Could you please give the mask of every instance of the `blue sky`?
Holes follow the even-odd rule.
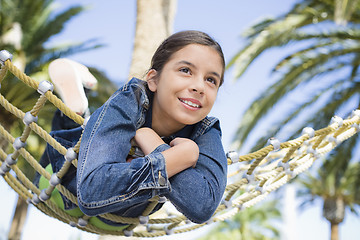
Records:
[[[72,58],[86,65],[97,67],[103,70],[110,78],[119,83],[127,80],[131,57],[133,39],[135,30],[136,8],[135,1],[106,0],[102,1],[90,0],[56,0],[60,10],[76,3],[90,6],[87,11],[69,22],[61,36],[54,37],[49,44],[79,41],[83,41],[93,38],[97,38],[108,46],[91,52],[77,55]],[[275,1],[263,0],[244,1],[238,0],[226,0],[222,1],[214,0],[178,0],[174,29],[176,31],[191,29],[201,30],[208,33],[222,45],[226,60],[229,60],[244,43],[240,35],[245,29],[266,16],[276,16],[287,11],[297,1],[291,0],[279,0]],[[262,55],[249,69],[239,81],[234,81],[231,71],[225,73],[225,85],[220,89],[217,101],[211,114],[219,118],[222,126],[225,151],[231,150],[231,141],[242,113],[253,99],[273,80],[270,76],[270,70],[279,53],[274,50]],[[62,239],[66,236],[73,240],[80,235],[85,239],[96,239],[95,235],[88,235],[44,215],[34,208],[30,208],[23,239]],[[295,239],[329,239],[329,225],[321,218],[321,206],[317,202],[314,206],[304,211],[298,211],[296,220]],[[0,238],[8,229],[15,201],[15,193],[0,179],[0,192],[8,197],[0,200],[0,209],[2,213],[0,219]],[[360,220],[352,216],[348,215],[340,229],[341,239],[351,240],[360,234],[359,226]],[[179,235],[175,239],[184,237]]]

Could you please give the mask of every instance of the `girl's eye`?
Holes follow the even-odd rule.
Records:
[[[216,85],[216,81],[217,83],[216,79],[212,78],[213,77],[209,77],[205,79],[207,80],[205,81],[207,81],[215,85]]]
[[[182,72],[185,72],[183,73],[189,74],[190,73],[190,69],[186,67],[181,68],[179,71]]]

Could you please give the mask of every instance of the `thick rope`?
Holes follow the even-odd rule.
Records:
[[[153,198],[140,218],[128,218],[110,214],[104,214],[100,217],[119,223],[129,224],[125,229],[113,230],[105,230],[88,223],[91,218],[85,215],[79,218],[69,215],[50,200],[39,201],[39,196],[50,198],[53,191],[57,189],[72,202],[77,204],[76,196],[72,195],[63,185],[50,186],[42,192],[38,187],[34,185],[16,165],[17,158],[21,156],[41,175],[49,181],[52,177],[25,148],[25,143],[30,134],[37,134],[61,154],[66,155],[69,150],[64,147],[53,138],[40,126],[34,120],[27,123],[21,136],[15,138],[0,124],[0,134],[9,144],[14,146],[13,150],[0,149],[0,172],[7,183],[23,198],[32,203],[41,211],[50,216],[83,230],[94,233],[143,237],[157,237],[169,234],[181,233],[194,230],[213,222],[223,221],[230,218],[240,211],[256,204],[266,198],[269,194],[282,186],[299,174],[305,171],[320,157],[326,154],[342,142],[359,132],[360,116],[360,111],[356,110],[352,116],[345,120],[334,117],[328,127],[315,131],[308,128],[296,139],[281,143],[275,139],[271,139],[267,146],[255,152],[240,156],[233,152],[228,152],[228,164],[239,168],[228,175],[229,182],[226,188],[222,202],[219,206],[210,220],[203,224],[193,224],[186,217],[179,213],[172,213],[163,217],[148,216],[161,198],[157,197]],[[78,124],[83,124],[84,119],[72,111],[58,98],[50,90],[40,95],[37,102],[29,113],[25,113],[13,105],[0,94],[0,104],[9,112],[21,120],[30,116],[30,119],[36,118],[47,100]],[[8,71],[33,89],[38,90],[40,84],[17,69],[9,60],[5,60],[0,70],[0,84]],[[66,161],[60,171],[54,174],[59,180],[66,174],[71,164],[78,166],[76,157],[70,161]],[[78,153],[81,141],[81,137],[72,151]],[[147,226],[145,231],[142,225]],[[9,171],[14,171],[14,176]]]

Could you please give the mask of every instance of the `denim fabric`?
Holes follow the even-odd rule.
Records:
[[[66,130],[73,129],[79,127],[80,127],[80,125],[68,117],[59,110],[57,110],[54,115],[52,122],[52,131],[61,130]]]
[[[166,143],[177,137],[186,137],[196,142],[199,146],[200,154],[195,168],[189,168],[168,179],[165,164],[165,160],[161,152],[171,147],[167,144],[162,144],[148,155],[134,159],[130,163],[126,161],[131,145],[131,140],[135,135],[136,130],[141,127],[146,126],[151,118],[151,95],[147,94],[143,81],[134,78],[113,94],[106,103],[92,114],[84,130],[78,158],[78,167],[76,177],[72,171],[67,177],[68,181],[61,183],[72,191],[76,190],[80,209],[89,216],[93,216],[109,212],[128,217],[138,217],[146,207],[149,199],[157,195],[166,197],[173,203],[175,207],[193,222],[200,223],[207,221],[213,214],[221,200],[226,186],[227,174],[227,162],[221,141],[221,132],[218,119],[207,117],[198,123],[184,128],[177,133],[164,139]],[[76,144],[81,129],[77,128],[73,130],[64,130],[51,132],[57,139],[62,138],[68,146]],[[62,165],[64,158],[56,157],[57,152],[47,149],[47,154],[53,166]],[[160,203],[155,210],[161,208]]]

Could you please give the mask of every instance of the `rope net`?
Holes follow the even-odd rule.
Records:
[[[212,217],[208,222],[201,224],[194,224],[179,212],[169,210],[169,202],[165,203],[162,212],[149,215],[158,202],[167,200],[161,197],[154,197],[140,218],[126,218],[111,214],[104,214],[100,217],[116,222],[126,224],[125,226],[117,227],[102,224],[96,217],[85,216],[79,209],[76,213],[66,211],[53,198],[56,192],[60,192],[76,205],[77,203],[76,197],[61,185],[61,179],[72,164],[76,167],[77,163],[76,157],[79,150],[81,138],[73,148],[67,149],[50,136],[43,128],[36,123],[37,117],[46,101],[50,102],[57,108],[80,125],[84,125],[84,119],[72,111],[57,97],[52,93],[53,87],[49,81],[38,82],[26,75],[14,66],[11,60],[11,55],[6,51],[0,51],[0,85],[8,71],[28,86],[39,92],[39,97],[32,110],[26,113],[11,104],[4,96],[0,94],[0,104],[9,112],[24,122],[24,130],[21,136],[15,138],[0,124],[0,134],[13,148],[7,152],[8,148],[0,149],[0,173],[8,184],[12,188],[23,198],[47,215],[85,231],[100,234],[120,235],[142,237],[154,237],[191,231],[213,222],[218,222],[230,218],[241,210],[252,206],[261,201],[268,195],[310,167],[316,159],[329,152],[341,143],[360,131],[360,110],[354,110],[352,115],[344,120],[336,116],[332,118],[330,124],[326,127],[317,131],[308,127],[303,129],[301,136],[295,139],[281,143],[276,139],[269,139],[267,146],[255,152],[240,156],[235,152],[227,152],[228,165],[233,165],[235,170],[228,175],[228,183],[221,203]],[[31,134],[36,134],[64,156],[67,160],[60,171],[52,174],[41,166],[38,162],[26,149],[26,141]],[[16,164],[19,156],[23,157],[42,177],[47,183],[47,187],[41,190],[31,182]]]

